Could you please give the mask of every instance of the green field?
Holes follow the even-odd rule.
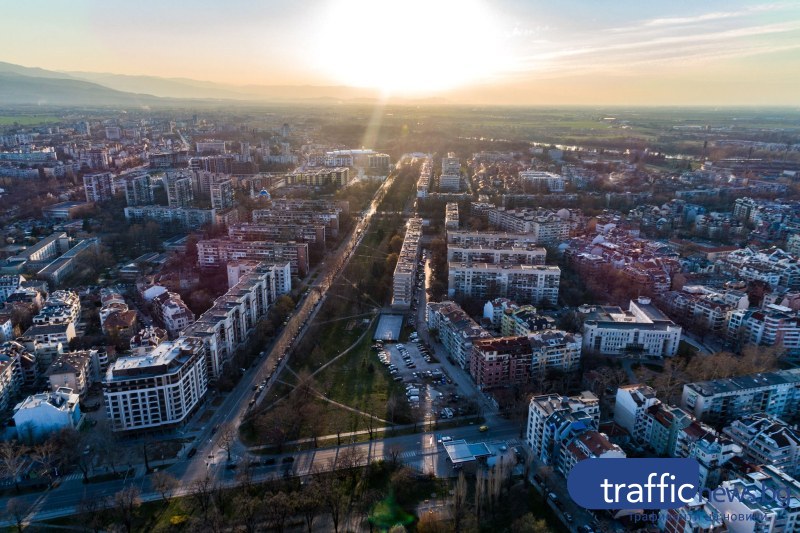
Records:
[[[22,115],[18,116],[6,115],[0,115],[0,126],[10,126],[16,124],[20,126],[29,126],[43,124],[52,122],[56,122],[60,120],[58,117],[50,115]]]

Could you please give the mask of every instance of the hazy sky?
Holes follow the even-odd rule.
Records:
[[[640,1],[584,0],[260,0],[138,0],[134,2],[99,0],[29,0],[4,2],[1,61],[52,69],[184,77],[233,84],[338,84],[377,88],[398,95],[443,95],[454,100],[503,103],[578,104],[800,104],[800,1],[776,2],[696,0]]]

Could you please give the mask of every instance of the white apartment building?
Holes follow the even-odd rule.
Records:
[[[561,218],[554,211],[526,209],[507,210],[500,206],[487,210],[489,224],[499,230],[516,233],[526,233],[531,234],[537,243],[544,244],[561,242],[569,237],[569,221]]]
[[[242,241],[227,239],[209,239],[199,241],[197,245],[199,266],[203,268],[220,266],[232,261],[236,262],[243,259],[274,263],[288,261],[291,266],[292,274],[302,277],[307,274],[309,267],[309,260],[308,243],[291,241],[286,242],[274,241]]]
[[[269,264],[263,264],[240,277],[237,283],[215,301],[213,306],[182,332],[181,338],[196,338],[203,342],[208,378],[214,380],[220,376],[224,367],[230,360],[234,353],[247,339],[258,321],[267,316],[270,307],[277,300],[276,287],[276,270],[286,267]]]
[[[471,263],[449,262],[448,297],[453,298],[475,298],[484,300],[500,297],[505,297],[524,304],[546,304],[555,305],[558,300],[559,281],[561,272],[559,267],[551,266],[522,264],[518,265],[479,263]]]
[[[46,439],[51,434],[66,428],[78,429],[82,420],[79,402],[79,395],[74,393],[71,389],[64,387],[56,390],[41,393],[30,396],[15,406],[13,417],[18,437],[21,441],[31,443]]]
[[[205,346],[200,339],[182,338],[173,342],[169,341],[160,345],[147,355],[120,357],[108,370],[103,383],[105,406],[113,430],[121,432],[173,427],[184,423],[201,402],[207,390],[207,377],[205,359]]]
[[[520,180],[523,184],[529,184],[537,189],[546,190],[550,192],[564,192],[565,188],[565,180],[562,176],[548,172],[532,170],[521,171],[518,175]]]
[[[58,290],[49,295],[43,307],[38,314],[33,317],[33,324],[38,325],[50,325],[71,323],[75,323],[79,320],[81,312],[80,298],[75,291]]]
[[[169,207],[178,208],[186,208],[191,207],[194,200],[194,193],[193,180],[190,173],[182,171],[172,171],[167,172],[163,180],[167,194]]]
[[[503,232],[458,230],[459,231],[447,231],[447,237],[448,247],[453,246],[459,248],[488,248],[505,249],[520,248],[528,250],[538,248],[538,242],[536,236],[526,233],[513,233]]]
[[[800,317],[797,312],[789,308],[774,304],[769,304],[760,310],[738,310],[731,313],[728,323],[728,335],[730,339],[735,340],[739,339],[746,343],[761,346],[776,346],[793,355],[800,353]]]
[[[722,533],[726,528],[719,509],[698,494],[690,503],[677,508],[660,510],[657,526],[660,531],[667,531],[671,533]]]
[[[420,169],[420,174],[417,182],[416,191],[416,198],[427,198],[430,188],[432,173],[432,164],[430,158],[425,157],[423,160]]]
[[[111,199],[114,195],[114,186],[113,177],[110,172],[100,172],[98,173],[88,174],[83,177],[86,198],[87,202],[103,202]]]
[[[152,303],[155,316],[160,319],[168,333],[174,337],[195,321],[194,314],[183,301],[179,294],[170,292],[164,292],[153,298]]]
[[[791,476],[800,476],[800,433],[780,419],[767,414],[760,413],[750,415],[732,422],[730,426],[724,428],[723,432],[742,448],[744,456],[755,464],[762,465],[771,465],[780,469]]]
[[[530,400],[526,436],[526,441],[536,458],[548,465],[555,465],[561,454],[561,448],[571,437],[588,430],[598,428],[599,424],[600,411],[598,398],[588,391],[584,391],[580,396],[568,397],[552,394],[535,396]]]
[[[623,386],[617,389],[614,411],[614,423],[627,430],[630,435],[639,443],[646,442],[647,430],[646,413],[651,407],[660,403],[655,392],[650,386],[641,384]]]
[[[233,206],[234,202],[233,182],[230,179],[222,181],[216,181],[211,185],[210,190],[211,205],[212,209],[223,210]]]
[[[186,208],[176,208],[165,206],[149,205],[151,206],[133,206],[125,207],[124,211],[126,220],[137,223],[152,220],[163,226],[177,226],[188,230],[199,229],[206,225],[216,226],[222,223],[227,224],[238,221],[229,217],[225,213],[221,213],[214,209]]]
[[[523,264],[530,265],[544,265],[546,261],[546,249],[538,246],[516,247],[492,246],[461,246],[454,244],[448,244],[447,253],[448,262],[467,263],[479,263],[500,264],[519,265]]]
[[[146,172],[137,172],[127,175],[121,176],[120,179],[124,188],[127,206],[148,205],[153,204],[153,194],[150,177]]]
[[[577,370],[580,364],[582,345],[581,335],[558,330],[550,330],[539,333],[534,333],[527,335],[531,348],[531,374],[536,375],[542,375],[551,370],[557,370],[566,372]]]
[[[9,295],[16,291],[25,280],[24,276],[16,275],[5,275],[0,277],[0,304],[3,304]]]
[[[800,491],[800,482],[793,477],[771,466],[767,466],[759,471],[751,473],[737,479],[722,482],[720,487],[728,494],[746,494],[748,497],[734,498],[709,496],[720,513],[729,533],[788,533],[798,531],[800,525]],[[731,517],[748,516],[759,516],[759,520],[745,520],[731,519]]]
[[[584,348],[605,355],[622,355],[630,353],[653,357],[672,357],[676,355],[681,336],[682,329],[667,317],[651,303],[649,298],[642,297],[630,303],[628,312],[616,306],[599,306],[590,308],[584,321],[583,332]]]
[[[410,308],[416,286],[416,277],[418,264],[420,256],[422,229],[422,218],[410,218],[406,225],[406,233],[394,272],[392,297],[391,306],[397,308]]]
[[[726,424],[753,413],[763,412],[778,417],[787,416],[800,408],[800,369],[792,369],[709,381],[695,382],[684,385],[682,396],[682,406],[699,419],[714,424]]]
[[[0,412],[4,412],[12,406],[12,402],[19,393],[24,381],[22,366],[22,354],[24,350],[18,343],[9,341],[0,345]]]
[[[556,468],[565,478],[575,465],[582,460],[591,459],[626,459],[626,454],[618,445],[611,443],[606,435],[593,429],[589,429],[571,436],[559,446],[559,455],[556,461]]]
[[[455,303],[450,301],[445,301],[440,303],[432,302],[427,303],[426,318],[428,329],[438,331],[439,338],[450,358],[465,369],[470,369],[470,358],[475,340],[491,338],[490,334],[480,326]]]
[[[458,203],[454,202],[448,202],[445,207],[445,230],[457,230],[459,226],[459,216]]]

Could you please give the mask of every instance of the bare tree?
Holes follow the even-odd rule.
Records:
[[[246,533],[255,533],[262,518],[262,503],[257,499],[245,493],[239,495],[234,499],[233,506],[239,523],[243,528]]]
[[[203,479],[194,481],[191,486],[192,490],[191,495],[198,509],[202,514],[204,520],[205,520],[212,505],[212,498],[211,494],[212,490],[212,486],[210,478],[206,477]]]
[[[455,531],[460,531],[461,523],[463,521],[466,511],[468,492],[468,488],[466,479],[463,470],[460,472],[454,489],[452,502],[453,512],[452,512],[454,528]]]
[[[107,520],[107,511],[108,503],[106,499],[85,495],[78,504],[76,510],[82,517],[82,522],[95,533],[99,533],[105,528]]]
[[[347,495],[344,488],[334,475],[325,476],[320,484],[320,502],[325,510],[330,516],[332,521],[335,533],[338,533],[343,518],[346,514]]]
[[[27,447],[15,440],[11,441],[6,441],[0,444],[0,470],[5,475],[12,478],[17,491],[19,491],[19,478],[25,468],[26,462],[25,456],[28,450]]]
[[[232,457],[231,452],[236,440],[236,430],[231,423],[227,423],[221,428],[220,432],[219,443],[222,448],[226,450],[227,456],[227,460],[231,461]]]
[[[159,471],[151,475],[151,483],[154,490],[159,493],[164,501],[168,504],[175,490],[180,484],[177,479],[166,471]]]
[[[141,501],[139,489],[133,486],[128,486],[115,494],[113,498],[115,515],[120,519],[127,533],[133,532],[133,524],[137,516],[139,507],[141,506]]]
[[[24,523],[27,516],[31,509],[31,504],[28,502],[20,498],[12,498],[7,501],[6,508],[6,513],[15,523],[18,533],[22,533],[24,529],[25,525]]]
[[[32,460],[41,466],[42,470],[50,481],[52,481],[54,467],[58,458],[58,451],[55,443],[51,438],[41,443],[34,445],[30,452],[30,456]]]
[[[402,450],[400,446],[392,444],[387,449],[387,453],[389,457],[390,465],[393,467],[397,467],[400,463],[399,457]]]
[[[319,484],[315,481],[305,485],[298,501],[297,510],[303,517],[307,527],[308,533],[312,533],[313,527],[313,522],[322,510],[321,497]]]
[[[284,531],[286,520],[294,513],[295,507],[294,501],[288,497],[286,493],[281,491],[274,493],[268,493],[265,497],[265,505],[267,516],[270,526],[280,533]]]

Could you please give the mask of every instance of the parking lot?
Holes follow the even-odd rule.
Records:
[[[377,351],[379,360],[386,368],[395,381],[404,383],[406,388],[406,398],[412,408],[418,408],[420,417],[427,421],[471,414],[469,408],[463,405],[465,396],[463,392],[459,390],[445,370],[432,353],[422,342],[412,338],[408,343],[384,344],[377,341],[372,348]]]

